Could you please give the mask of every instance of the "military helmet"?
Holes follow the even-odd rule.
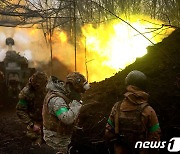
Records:
[[[11,45],[9,44],[13,45],[16,43],[14,43],[14,39],[10,37],[6,39],[6,45]]]
[[[76,91],[81,93],[85,92],[85,90],[89,89],[89,88],[88,84],[89,85],[86,79],[83,75],[78,72],[73,72],[69,74],[68,74],[66,78],[66,84],[69,83],[71,83]]]
[[[147,78],[145,74],[140,71],[135,70],[131,71],[126,77],[125,80],[125,85],[127,86],[129,85],[133,85],[143,90],[147,89],[146,88],[147,82]]]
[[[47,82],[48,79],[46,74],[43,72],[38,71],[31,76],[29,81],[32,87],[36,89],[40,88],[44,88],[46,86]]]

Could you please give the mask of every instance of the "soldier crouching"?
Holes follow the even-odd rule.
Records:
[[[27,84],[21,91],[19,94],[19,101],[16,107],[16,111],[17,115],[22,122],[27,125],[27,131],[26,135],[33,141],[33,144],[37,145],[41,145],[42,141],[43,143],[42,119],[42,110],[44,98],[46,94],[47,75],[43,72],[40,72],[38,71],[31,76],[28,83]]]

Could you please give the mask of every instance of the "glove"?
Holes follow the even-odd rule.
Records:
[[[34,132],[40,132],[41,130],[41,129],[40,125],[34,124],[33,129]]]
[[[41,130],[41,126],[37,124],[35,124],[32,122],[30,122],[27,127],[28,130],[33,130],[35,132],[40,132]]]
[[[71,107],[82,106],[82,101],[80,100],[81,101],[74,100],[68,105]]]

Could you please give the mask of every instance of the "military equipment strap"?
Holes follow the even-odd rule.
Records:
[[[138,110],[141,114],[148,105],[149,107],[149,104],[147,103],[143,103],[143,105],[142,103],[138,109]]]
[[[115,115],[115,134],[118,134],[119,132],[119,111],[121,104],[121,102],[118,102]]]

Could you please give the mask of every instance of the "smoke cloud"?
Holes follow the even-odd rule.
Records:
[[[34,28],[27,28],[29,29],[21,28],[5,28],[1,27],[0,30],[0,61],[3,61],[6,55],[6,53],[8,49],[7,45],[5,43],[6,38],[11,37],[14,39],[15,43],[14,47],[13,45],[13,50],[14,50],[22,56],[26,57],[28,59],[30,68],[31,67],[35,67],[37,69],[45,70],[48,75],[52,74],[51,73],[50,56],[51,56],[49,47],[45,40],[44,35],[42,31]],[[73,62],[70,57],[71,57],[73,48],[70,44],[66,43],[62,43],[58,41],[58,38],[55,38],[55,41],[52,42],[53,48],[53,74],[51,75],[55,75],[63,79],[64,79],[66,75],[70,72],[73,64]]]

